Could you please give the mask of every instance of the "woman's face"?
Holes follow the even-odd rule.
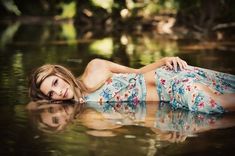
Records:
[[[50,125],[52,127],[62,127],[68,123],[70,119],[73,112],[73,108],[70,106],[65,106],[67,107],[60,105],[53,105],[52,103],[51,107],[49,107],[42,112],[41,115],[42,122],[48,124],[46,125]]]
[[[42,83],[40,87],[40,91],[41,90],[43,94],[47,95],[50,99],[55,100],[68,100],[73,98],[74,96],[73,89],[72,91],[71,85],[70,85],[65,81],[59,77],[54,75],[50,76],[48,76]]]

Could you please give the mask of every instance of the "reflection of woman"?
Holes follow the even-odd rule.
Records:
[[[59,131],[65,128],[68,124],[70,122],[78,115],[79,115],[82,109],[82,105],[62,104],[54,104],[50,103],[50,104],[46,101],[40,101],[36,102],[30,102],[27,106],[27,108],[29,111],[30,116],[32,121],[35,122],[39,129],[46,132],[46,131],[50,132],[55,131]]]
[[[154,132],[155,132],[158,139],[173,142],[185,141],[186,137],[194,134],[212,129],[229,127],[234,126],[235,122],[234,116],[213,116],[204,114],[188,112],[189,111],[179,110],[173,111],[168,104],[160,104],[158,108],[156,107],[156,103],[146,103],[139,104],[133,107],[133,102],[124,103],[117,109],[115,105],[110,105],[110,103],[104,103],[104,105],[100,105],[99,103],[90,103],[85,107],[83,107],[79,104],[53,104],[45,102],[30,102],[27,107],[31,115],[31,117],[37,124],[39,129],[43,131],[61,131],[72,121],[76,119],[89,129],[88,134],[99,136],[113,136],[115,132],[123,133],[120,129],[127,125],[136,125],[148,127]]]
[[[30,96],[35,100],[41,99],[54,100],[72,100],[83,102],[95,101],[101,103],[111,101],[119,102],[126,101],[131,101],[135,102],[142,101],[166,101],[170,102],[171,106],[175,108],[183,108],[198,112],[213,113],[222,113],[226,110],[234,110],[235,106],[235,76],[223,73],[191,66],[187,66],[186,62],[177,57],[166,57],[156,62],[143,67],[139,69],[135,69],[110,62],[105,60],[97,59],[92,60],[87,66],[84,73],[80,79],[76,79],[66,68],[58,65],[45,65],[37,69],[32,75],[30,83]]]

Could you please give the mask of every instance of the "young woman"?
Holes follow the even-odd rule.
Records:
[[[231,111],[235,109],[235,76],[202,68],[188,66],[186,62],[177,57],[167,57],[153,63],[145,66],[139,69],[135,69],[124,66],[105,60],[99,59],[95,59],[89,62],[84,72],[80,78],[76,79],[70,71],[59,65],[45,65],[37,69],[32,75],[30,81],[30,95],[33,100],[47,99],[48,100],[73,100],[83,102],[95,101],[100,103],[113,101],[117,102],[130,101],[134,101],[134,103],[138,103],[138,101],[168,101],[173,108],[184,108],[192,111],[208,113],[223,113],[226,111]]]

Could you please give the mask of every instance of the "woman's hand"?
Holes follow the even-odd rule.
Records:
[[[187,65],[186,61],[183,60],[178,57],[166,57],[162,59],[164,60],[163,61],[164,65],[165,65],[171,69],[174,69],[175,72],[177,72],[177,69],[179,65],[180,70],[186,69],[188,65]]]

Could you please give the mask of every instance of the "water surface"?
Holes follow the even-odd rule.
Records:
[[[77,77],[81,74],[88,62],[94,58],[102,58],[133,67],[140,67],[161,58],[165,56],[179,56],[186,60],[189,64],[193,65],[235,74],[234,60],[235,56],[235,52],[223,49],[211,50],[190,50],[181,47],[193,43],[192,41],[176,40],[169,38],[165,38],[153,33],[139,33],[135,34],[121,33],[118,35],[103,34],[102,32],[85,32],[78,30],[71,24],[54,25],[46,24],[24,25],[18,22],[7,25],[0,25],[0,77],[0,133],[1,137],[0,150],[0,155],[107,155],[185,155],[191,154],[195,155],[206,154],[224,155],[233,152],[235,133],[235,127],[211,130],[187,137],[186,140],[180,143],[174,143],[157,139],[153,132],[148,127],[131,125],[125,127],[128,130],[121,131],[114,136],[110,137],[99,137],[90,135],[86,133],[88,128],[78,122],[69,124],[63,132],[55,133],[44,133],[33,127],[25,109],[26,104],[30,102],[28,95],[28,77],[32,70],[37,67],[46,63],[59,64],[68,67]]]

